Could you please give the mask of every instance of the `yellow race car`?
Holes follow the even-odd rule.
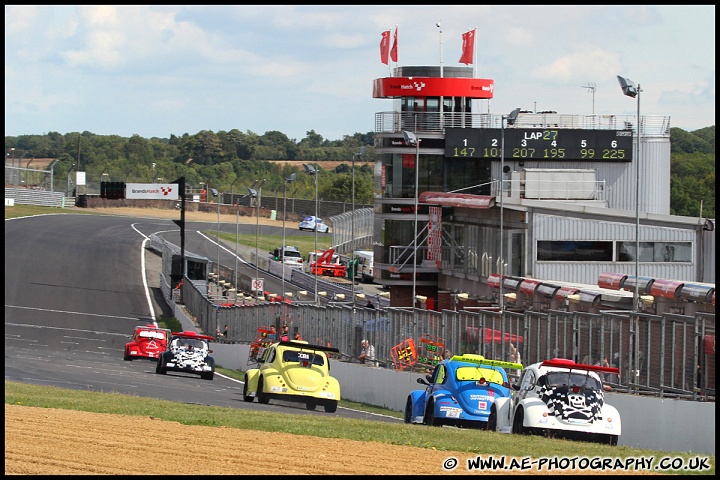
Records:
[[[318,405],[322,405],[327,413],[335,413],[340,397],[340,387],[338,381],[329,374],[330,366],[327,353],[340,353],[337,348],[310,344],[305,341],[281,341],[270,345],[258,355],[258,368],[251,369],[246,372],[244,380],[243,400],[251,403],[256,397],[259,403],[267,404],[272,399],[305,403],[307,410],[314,410]]]

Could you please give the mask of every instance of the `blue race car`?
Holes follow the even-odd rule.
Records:
[[[432,374],[428,374],[425,379],[418,377],[417,382],[427,387],[422,390],[413,390],[408,397],[404,414],[405,423],[427,424],[433,426],[451,425],[457,427],[486,428],[493,403],[496,399],[511,396],[511,388],[505,368],[522,370],[523,366],[518,363],[490,360],[474,353],[454,356],[439,363]]]

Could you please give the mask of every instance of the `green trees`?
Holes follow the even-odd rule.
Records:
[[[687,132],[678,128],[671,128],[671,142],[672,146],[671,165],[671,199],[670,206],[671,214],[694,217],[715,218],[715,127],[711,126],[692,132]]]
[[[233,130],[216,132],[204,130],[193,135],[171,136],[167,139],[141,137],[137,135],[127,138],[114,135],[96,135],[90,132],[60,134],[56,131],[41,135],[5,136],[6,153],[13,147],[16,157],[59,159],[54,166],[55,177],[62,179],[77,163],[86,172],[88,184],[99,186],[101,181],[148,183],[157,177],[169,182],[184,175],[189,185],[207,184],[221,192],[243,192],[257,180],[265,179],[265,192],[282,192],[283,180],[294,172],[302,173],[303,162],[342,161],[346,162],[332,171],[320,169],[318,180],[318,196],[322,199],[336,201],[352,201],[351,163],[354,155],[364,146],[368,147],[363,160],[373,159],[374,132],[356,133],[337,140],[325,139],[313,130],[306,131],[306,138],[297,141],[278,131],[269,131],[262,135],[253,132]],[[715,125],[691,132],[678,128],[671,128],[671,214],[696,217],[715,218]],[[373,168],[361,165],[355,172],[355,203],[371,204],[373,199]],[[295,198],[314,199],[314,178],[300,173],[293,187]],[[269,160],[296,160],[297,164],[279,166]]]

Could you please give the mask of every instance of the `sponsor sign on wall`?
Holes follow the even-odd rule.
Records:
[[[126,199],[154,199],[177,200],[179,197],[179,186],[176,184],[146,184],[128,183],[126,186]]]

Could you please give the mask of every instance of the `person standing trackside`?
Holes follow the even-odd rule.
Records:
[[[280,340],[283,341],[289,341],[289,328],[287,324],[284,324],[282,328],[282,330]]]
[[[222,333],[222,336],[226,338],[229,336],[229,328],[228,324],[225,324],[224,329]]]
[[[375,360],[375,350],[373,345],[369,343],[367,339],[363,339],[361,343],[362,351],[358,358],[361,364],[365,364],[366,361],[374,366],[377,366],[377,362]]]

